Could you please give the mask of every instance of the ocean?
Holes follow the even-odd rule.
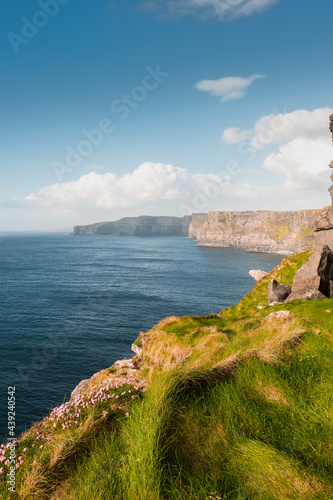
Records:
[[[16,436],[69,397],[76,384],[102,369],[109,367],[117,360],[132,357],[131,345],[141,331],[146,331],[163,318],[170,315],[204,315],[217,312],[237,303],[256,283],[248,274],[250,269],[272,270],[282,259],[281,255],[249,252],[218,248],[198,247],[195,240],[179,237],[85,236],[73,236],[63,233],[25,233],[9,234],[1,233],[0,238],[0,274],[1,278],[0,297],[1,338],[0,391],[0,441],[3,442],[7,434],[7,408],[8,386],[16,386]]]

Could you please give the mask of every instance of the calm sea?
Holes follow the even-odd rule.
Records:
[[[206,315],[235,304],[256,284],[248,273],[250,269],[270,270],[282,260],[281,255],[198,247],[195,241],[182,237],[80,236],[65,234],[0,234],[0,315],[1,321],[0,412],[1,416],[0,440],[4,439],[7,432],[7,386],[16,386],[16,417],[17,435],[34,421],[42,418],[50,409],[64,401],[80,381],[113,364],[116,360],[132,356],[130,348],[140,331],[148,330],[162,318],[169,315]]]

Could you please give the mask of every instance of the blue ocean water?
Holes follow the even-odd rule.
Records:
[[[132,356],[130,346],[141,331],[146,331],[167,315],[204,315],[217,312],[237,303],[256,283],[248,274],[249,269],[272,270],[282,259],[281,255],[234,251],[227,249],[198,247],[195,241],[180,237],[74,236],[67,234],[22,234],[0,234],[0,329],[1,340],[0,389],[0,442],[4,440],[7,433],[7,386],[16,386],[16,435],[47,414],[49,410],[63,402],[80,381],[113,364],[116,360]]]

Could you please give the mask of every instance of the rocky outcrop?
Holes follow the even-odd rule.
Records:
[[[318,266],[321,259],[321,252],[317,249],[310,257],[307,263],[302,266],[295,275],[292,288],[292,293],[287,297],[287,302],[297,299],[306,300],[312,300],[318,298],[325,298],[325,295],[321,293],[319,289],[320,287],[321,279],[318,273]]]
[[[260,270],[250,270],[249,272],[250,276],[254,278],[257,282],[259,281],[266,276],[267,276],[268,273],[264,271]]]
[[[268,303],[269,305],[275,303],[280,303],[284,302],[291,293],[292,289],[289,285],[280,284],[274,279],[272,279],[271,282],[268,287]]]
[[[295,253],[305,251],[314,248],[314,231],[312,227],[315,221],[321,214],[323,210],[306,210],[302,211],[287,211],[283,212],[263,211],[221,212],[209,212],[207,220],[195,231],[199,246],[228,247],[245,249],[253,251],[268,252]]]
[[[89,225],[79,226],[75,226],[73,233],[75,235],[110,235],[114,234],[123,235],[148,236],[188,236],[189,228],[192,217],[190,216],[178,217],[156,216],[140,216],[138,217],[129,217],[123,218],[117,221],[109,222],[102,222]]]
[[[117,383],[121,384],[130,383],[135,383],[143,390],[145,390],[146,384],[140,374],[140,370],[135,363],[135,358],[127,359],[126,359],[116,361],[109,369],[102,370],[94,374],[91,378],[82,380],[74,389],[71,394],[70,402],[73,402],[78,395],[86,393],[94,386],[104,387],[111,383]]]

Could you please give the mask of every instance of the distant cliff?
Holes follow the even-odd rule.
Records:
[[[102,222],[89,225],[75,226],[73,235],[113,235],[111,234],[142,236],[187,236],[197,240],[199,246],[225,247],[240,248],[252,251],[267,252],[286,252],[294,253],[308,250],[314,248],[314,235],[313,226],[324,210],[306,210],[302,211],[287,211],[283,212],[263,211],[221,212],[195,213],[190,216],[178,217],[152,216],[127,217],[111,222]]]
[[[312,228],[315,221],[320,215],[323,210],[305,210],[303,211],[288,211],[282,212],[262,211],[222,212],[209,212],[205,219],[204,214],[193,214],[193,219],[189,229],[189,236],[197,239],[199,246],[225,247],[242,248],[247,250],[265,252],[289,252],[293,253],[305,251],[314,248],[314,232]]]
[[[89,225],[75,226],[73,233],[75,235],[110,235],[114,234],[123,235],[148,236],[188,236],[190,223],[193,216],[176,217],[158,216],[140,216],[138,217],[126,217],[116,221],[110,222],[102,222]]]

